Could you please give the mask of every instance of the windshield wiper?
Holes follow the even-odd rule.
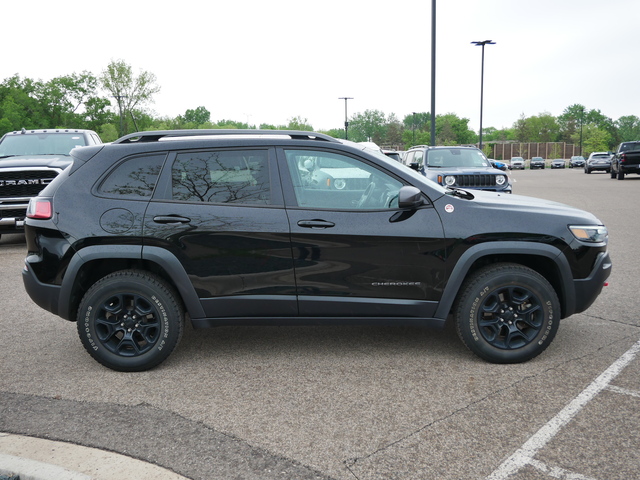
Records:
[[[448,194],[471,200],[475,198],[473,194],[470,192],[466,190],[460,188],[454,187],[447,187],[447,194]]]

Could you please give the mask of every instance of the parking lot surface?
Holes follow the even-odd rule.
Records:
[[[5,235],[0,241],[0,331],[0,431],[63,441],[128,455],[160,466],[191,479],[324,479],[347,480],[432,479],[552,479],[607,480],[640,478],[640,316],[637,312],[637,293],[640,289],[640,263],[638,259],[640,175],[617,182],[604,173],[583,174],[581,169],[513,171],[513,193],[551,199],[591,211],[608,226],[613,270],[608,286],[589,310],[564,320],[554,342],[542,355],[523,365],[496,365],[485,363],[466,350],[451,327],[441,331],[399,327],[229,327],[195,331],[188,326],[179,348],[158,369],[139,373],[120,373],[104,368],[88,356],[79,341],[75,326],[40,309],[26,296],[20,276],[26,249],[20,235]]]

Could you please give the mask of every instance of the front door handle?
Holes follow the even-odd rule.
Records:
[[[327,221],[315,219],[313,220],[301,220],[297,222],[297,225],[304,228],[317,228],[321,229],[334,227],[335,223]]]

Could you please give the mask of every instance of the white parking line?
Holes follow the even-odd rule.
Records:
[[[596,379],[572,401],[568,404],[554,417],[507,459],[489,476],[486,480],[504,480],[528,464],[533,464],[536,453],[542,448],[591,400],[604,389],[608,387],[609,383],[634,359],[640,350],[640,340],[624,354]]]

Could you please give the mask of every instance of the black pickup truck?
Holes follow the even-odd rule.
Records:
[[[619,181],[624,179],[625,174],[630,173],[640,174],[640,141],[631,141],[621,143],[611,160],[611,167],[610,174],[612,179],[617,178]]]

